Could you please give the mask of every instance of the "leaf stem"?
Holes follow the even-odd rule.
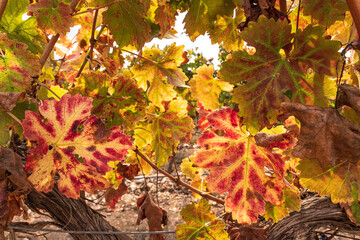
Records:
[[[198,194],[204,198],[215,201],[216,202],[223,205],[225,204],[225,201],[221,199],[211,195],[203,192],[184,182],[180,180],[179,182],[178,179],[167,172],[163,170],[158,167],[149,159],[137,149],[133,150],[136,154],[137,154],[145,161],[154,169],[163,174],[171,180],[188,189]]]
[[[301,4],[301,0],[299,0],[298,9],[297,17],[296,28],[296,32],[298,30],[299,24],[300,14]]]
[[[54,92],[45,84],[41,82],[37,79],[34,80],[41,86],[44,87],[53,94],[60,100],[61,98]]]
[[[158,64],[158,62],[152,60],[144,57],[143,56],[132,52],[124,49],[119,49],[122,51],[129,53],[145,60],[150,62],[154,64]]]
[[[72,14],[72,16],[74,16],[90,12],[99,10],[100,9],[108,7],[118,2],[119,1],[114,1],[105,5],[90,9],[90,8],[84,11]]]
[[[10,112],[5,112],[10,116],[17,122],[22,126],[21,121],[14,115]]]
[[[6,7],[8,0],[0,0],[0,21],[1,19],[3,14],[6,8]]]

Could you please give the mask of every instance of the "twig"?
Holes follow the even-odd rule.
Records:
[[[22,126],[21,121],[14,115],[10,112],[5,112],[10,116],[17,122]]]
[[[53,91],[45,84],[41,82],[37,79],[34,80],[41,86],[44,87],[60,100],[61,98]]]
[[[77,79],[81,74],[86,64],[89,59],[90,51],[88,51],[87,55],[86,55],[84,60],[76,76]],[[100,36],[105,27],[105,25],[102,25],[96,38],[95,43]]]
[[[172,147],[172,152],[173,162],[175,169],[178,180],[179,182],[181,180],[180,177],[177,167],[175,159],[175,155],[174,144]]]
[[[6,8],[6,7],[8,0],[0,0],[0,21],[1,19],[3,14]]]
[[[60,36],[60,34],[58,33],[55,35],[53,35],[47,46],[46,46],[44,51],[40,58],[39,63],[40,61],[41,68],[43,67],[51,52],[54,47]],[[72,0],[69,6],[72,11],[74,11],[77,5],[80,0]]]
[[[108,7],[118,2],[119,1],[114,1],[110,3],[105,5],[90,9],[88,9],[84,11],[72,14],[72,16],[74,16],[82,14],[89,12],[96,11],[100,9]]]
[[[286,13],[287,11],[287,7],[286,0],[279,0],[280,10],[281,12]]]
[[[146,177],[143,170],[142,166],[138,157],[138,155],[136,152],[136,157],[137,159],[141,170],[144,178],[145,188],[145,192],[148,193],[148,187]]]
[[[301,4],[301,0],[299,0],[298,9],[297,18],[296,27],[296,31],[297,31],[299,26],[300,12]]]
[[[131,54],[143,59],[148,61],[154,64],[158,64],[158,62],[152,60],[144,57],[140,55],[124,49],[120,49],[120,50]]]
[[[93,55],[93,51],[96,41],[95,37],[96,23],[98,15],[99,10],[96,10],[93,18],[92,30],[91,34],[90,43],[91,44],[89,52],[89,64],[90,70],[92,69],[91,62],[92,64]]]
[[[181,185],[190,190],[198,194],[204,198],[215,201],[216,202],[223,205],[225,204],[225,201],[221,199],[211,195],[203,192],[184,182],[180,180],[181,181],[177,181],[177,179],[167,172],[159,168],[149,159],[137,149],[134,149],[136,150],[132,150],[136,153],[145,161],[154,169],[158,171],[166,176],[171,180],[174,182],[176,182],[180,185]]]

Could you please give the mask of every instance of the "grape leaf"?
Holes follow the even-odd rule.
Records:
[[[329,108],[323,108],[315,106],[308,106],[296,103],[283,103],[282,108],[285,112],[296,117],[301,123],[300,135],[297,143],[292,152],[292,156],[300,158],[308,158],[310,159],[317,158],[323,168],[329,165],[329,164],[335,166],[340,159],[356,163],[360,160],[360,126],[358,126],[341,116],[335,109]]]
[[[332,202],[337,203],[342,202],[351,204],[353,201],[353,199],[357,199],[357,201],[360,201],[360,192],[355,198],[352,194],[352,190],[351,187],[354,183],[358,185],[360,184],[360,162],[354,163],[348,160],[340,160],[336,162],[336,165],[332,166],[331,164],[325,165],[317,159],[312,159],[304,158],[299,161],[299,165],[297,167],[301,172],[300,177],[300,181],[301,185],[307,188],[312,191],[317,191],[319,195],[324,196],[331,195]]]
[[[193,166],[193,160],[190,158],[187,159],[183,159],[181,164],[180,167],[181,170],[183,174],[185,174],[187,178],[189,178],[192,180],[190,184],[192,186],[198,189],[203,192],[206,192],[207,184],[206,180],[202,177],[203,171],[203,169],[196,167]],[[202,197],[198,194],[194,192],[192,193],[195,199],[200,198]]]
[[[173,148],[176,149],[180,141],[189,142],[191,138],[191,134],[193,130],[194,126],[193,121],[190,117],[183,114],[182,112],[186,112],[187,105],[186,101],[178,98],[169,103],[168,109],[164,113],[160,113],[158,116],[153,119],[150,128],[152,135],[151,147],[155,154],[155,162],[159,167],[166,163],[168,159],[172,154]]]
[[[346,11],[348,10],[347,4],[345,0],[305,0],[301,3],[304,7],[304,8],[303,12],[305,16],[311,15],[312,18],[317,20],[320,24],[326,27],[328,27],[332,25],[336,21],[340,21],[344,20]]]
[[[232,1],[228,0],[221,0],[217,1],[207,0],[194,0],[190,2],[190,7],[184,19],[185,26],[186,32],[189,36],[193,42],[198,36],[206,33],[210,28],[217,17],[217,15],[224,16],[232,16],[234,7],[235,7]]]
[[[120,200],[123,195],[128,192],[128,188],[125,182],[121,182],[117,189],[115,189],[111,187],[106,190],[105,195],[105,202],[106,204],[111,210],[115,210],[116,203]]]
[[[223,63],[220,72],[220,79],[227,81],[233,84],[242,84],[234,90],[233,100],[239,104],[244,121],[250,132],[254,134],[265,126],[270,128],[272,124],[276,122],[276,118],[279,113],[280,103],[288,100],[304,103],[314,103],[314,88],[319,84],[313,79],[308,79],[305,75],[310,67],[319,74],[325,74],[330,75],[334,74],[331,67],[334,66],[339,57],[338,49],[341,47],[339,42],[327,40],[322,37],[324,29],[320,27],[314,27],[310,25],[303,30],[298,30],[296,34],[291,34],[291,26],[285,21],[276,21],[260,16],[257,23],[251,22],[248,27],[240,35],[249,45],[255,47],[256,51],[254,55],[250,55],[245,51],[237,51],[232,53],[231,58]],[[289,46],[293,45],[293,50],[289,52]],[[290,97],[283,93],[292,92]]]
[[[299,195],[298,194],[298,193],[293,190],[289,189],[283,189],[283,200],[281,205],[277,206],[273,204],[267,202],[265,206],[266,212],[264,216],[266,220],[272,219],[274,223],[276,223],[280,220],[287,216],[289,216],[290,211],[300,211],[301,204],[301,200]]]
[[[151,165],[150,165],[144,160],[141,157],[137,156],[135,152],[133,151],[131,151],[129,155],[128,155],[125,162],[134,165],[139,165],[142,170],[142,171],[145,175],[149,175],[151,173],[152,169]],[[150,144],[139,148],[139,151],[143,153],[148,159],[153,159],[153,153],[152,153]],[[134,144],[137,146],[139,145]],[[140,160],[140,164],[139,162]]]
[[[160,25],[160,32],[161,36],[165,36],[165,35],[171,28],[175,26],[175,22],[176,18],[174,18],[178,15],[177,12],[176,6],[170,3],[166,3],[166,4],[158,6],[158,7],[155,12],[155,23]]]
[[[39,58],[26,49],[28,48],[26,44],[18,42],[17,40],[12,40],[5,38],[3,51],[6,54],[0,54],[0,91],[5,92],[21,92],[29,89],[31,84],[32,76],[38,75],[41,69],[40,67]]]
[[[61,1],[43,0],[38,1],[40,2],[29,5],[27,9],[33,13],[36,16],[39,28],[45,31],[50,34],[54,34],[58,33],[64,36],[70,31],[70,27],[74,26],[74,22],[71,15],[72,11],[69,5]]]
[[[163,229],[163,225],[167,225],[168,218],[167,213],[165,210],[157,206],[152,197],[149,193],[148,193],[143,196],[137,199],[137,206],[139,207],[138,214],[138,216],[136,224],[139,225],[141,220],[145,219],[146,217],[148,220],[148,224],[150,232],[151,231],[162,231]],[[166,238],[164,234],[152,234],[149,236],[153,239],[158,240],[165,240],[165,237]]]
[[[28,47],[28,48],[32,53],[41,52],[43,51],[43,47],[40,46],[39,42],[45,42],[40,35],[38,30],[36,26],[37,25],[35,17],[30,17],[25,20],[22,20],[22,16],[27,12],[26,8],[29,4],[29,0],[17,0],[15,1],[8,1],[6,8],[2,16],[0,23],[0,30],[5,33],[8,37],[12,39],[16,39],[20,42],[25,43]]]
[[[101,176],[111,169],[106,163],[110,161],[121,160],[127,153],[128,149],[131,149],[130,137],[121,133],[119,127],[114,127],[106,131],[104,126],[100,119],[94,116],[89,118],[92,106],[92,99],[78,95],[72,96],[66,93],[59,102],[54,99],[44,100],[39,108],[40,115],[30,111],[26,111],[25,118],[22,122],[24,130],[24,135],[28,140],[37,142],[36,147],[31,150],[26,163],[26,171],[31,174],[29,179],[37,190],[47,192],[51,190],[55,181],[54,177],[56,172],[61,176],[58,182],[58,187],[60,191],[68,197],[78,198],[80,190],[92,192],[98,189],[104,189],[109,185],[105,178]],[[80,133],[79,128],[84,120],[83,129]],[[42,120],[43,117],[47,121]]]
[[[178,240],[187,239],[185,240],[207,239],[228,240],[228,233],[224,230],[225,226],[224,222],[220,220],[217,220],[215,214],[211,212],[211,206],[206,199],[201,199],[197,204],[193,203],[188,205],[181,210],[180,214],[185,222],[184,224],[179,224],[176,228],[176,235]]]
[[[111,79],[107,74],[98,72],[84,72],[77,80],[76,86],[72,89],[72,93],[80,93],[84,96],[89,96],[94,98],[93,105],[94,105],[93,112],[99,117],[106,118],[108,126],[123,125],[128,129],[134,128],[136,122],[142,119],[145,112],[146,103],[141,90],[134,79],[120,74]]]
[[[140,64],[137,64],[130,69],[134,73],[134,77],[138,82],[139,86],[144,90],[147,90],[149,100],[162,111],[165,111],[161,101],[171,101],[177,94],[171,85],[182,87],[186,87],[185,82],[187,78],[184,72],[179,68],[176,67],[184,61],[183,54],[183,46],[176,47],[175,43],[161,51],[155,47],[145,49],[142,56],[145,57],[140,60]],[[148,80],[150,82],[150,86],[148,90]]]
[[[214,110],[219,108],[219,103],[218,98],[222,90],[223,91],[232,91],[233,87],[232,85],[226,82],[213,77],[215,71],[213,67],[204,65],[199,67],[196,71],[197,75],[196,75],[187,83],[191,86],[190,90],[194,98],[196,98],[204,107],[206,109]]]
[[[241,49],[243,45],[243,41],[240,37],[239,31],[237,27],[244,20],[244,16],[245,15],[241,14],[233,18],[230,16],[223,16],[225,17],[218,16],[214,28],[210,29],[209,31],[210,37],[212,44],[218,43],[222,43],[224,48],[227,52],[229,52]]]
[[[235,111],[228,108],[220,110],[216,110],[206,117],[214,129],[204,131],[197,143],[203,148],[197,152],[194,157],[194,164],[197,166],[210,169],[210,174],[207,178],[209,191],[220,193],[228,192],[225,202],[225,210],[232,213],[233,219],[242,224],[249,224],[257,221],[258,214],[265,214],[265,201],[277,205],[281,204],[283,183],[284,163],[279,154],[273,153],[270,148],[264,148],[256,146],[254,138],[246,132],[241,129],[240,120]],[[272,169],[274,173],[272,177],[265,174],[265,167]]]
[[[128,1],[122,0],[108,7],[107,11],[103,12],[103,23],[108,26],[116,42],[120,48],[129,45],[133,45],[140,49],[142,48],[144,44],[147,40],[149,36],[150,29],[146,22],[145,16],[145,11],[144,7],[138,0]]]

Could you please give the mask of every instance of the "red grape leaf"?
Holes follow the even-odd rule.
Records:
[[[142,119],[145,112],[146,103],[141,90],[134,79],[125,76],[121,74],[115,77],[111,78],[107,74],[98,72],[84,72],[77,80],[76,86],[72,89],[72,93],[80,93],[84,96],[88,96],[93,98],[93,106],[94,104],[93,112],[99,117],[106,119],[109,126],[120,125],[124,125],[127,129],[132,129],[138,121]]]
[[[108,187],[108,182],[101,176],[111,169],[106,163],[110,161],[121,160],[127,153],[128,149],[132,148],[129,136],[122,134],[119,127],[114,127],[106,131],[102,121],[94,116],[90,117],[92,105],[92,98],[75,95],[65,94],[59,102],[54,99],[44,100],[39,108],[40,115],[30,111],[26,111],[26,116],[22,123],[24,130],[24,136],[28,139],[37,143],[36,147],[30,151],[30,155],[27,158],[26,167],[27,173],[32,173],[29,178],[37,190],[47,192],[51,190],[55,181],[54,178],[56,171],[60,176],[58,183],[59,190],[68,197],[78,198],[80,190],[84,190],[90,192]],[[80,133],[79,128],[83,124],[83,129]]]
[[[248,27],[240,35],[249,45],[255,47],[256,51],[254,55],[250,55],[245,51],[239,51],[233,52],[230,59],[223,63],[220,72],[220,78],[233,84],[242,84],[234,90],[233,100],[239,104],[244,121],[250,132],[254,134],[265,126],[270,128],[277,121],[276,117],[280,112],[280,103],[286,101],[294,101],[304,103],[313,103],[315,98],[319,98],[321,96],[314,96],[314,87],[322,83],[318,83],[313,79],[309,79],[306,75],[309,67],[320,74],[325,74],[330,75],[335,73],[332,70],[340,56],[338,52],[340,46],[339,42],[327,40],[322,37],[324,30],[320,27],[314,27],[310,25],[303,30],[298,30],[296,34],[291,34],[291,26],[285,21],[276,21],[260,16],[257,23],[251,22]],[[293,50],[289,52],[289,46],[293,45]]]
[[[148,97],[155,106],[159,107],[161,111],[165,111],[161,101],[171,101],[177,94],[171,85],[182,87],[187,87],[184,82],[188,79],[182,69],[177,67],[184,61],[183,54],[183,50],[184,46],[177,47],[174,43],[162,51],[155,47],[147,48],[143,51],[143,58],[140,59],[140,64],[136,64],[131,70],[134,74],[134,78],[138,81],[139,86],[144,90],[148,90]],[[148,82],[150,83],[150,87],[148,89]]]
[[[116,189],[115,189],[111,187],[106,190],[105,195],[105,199],[106,205],[110,207],[110,209],[114,210],[115,208],[116,203],[120,200],[123,195],[128,192],[128,188],[124,181],[119,185],[120,186]]]
[[[197,143],[203,148],[197,152],[194,157],[194,164],[197,166],[210,169],[210,174],[207,178],[209,191],[220,193],[228,192],[225,202],[225,210],[232,213],[233,218],[242,224],[249,224],[257,221],[258,215],[265,213],[265,201],[277,205],[281,204],[282,199],[282,195],[284,167],[284,162],[279,154],[272,153],[271,148],[264,148],[260,147],[255,144],[255,139],[248,133],[242,130],[240,120],[235,111],[228,108],[217,110],[208,115],[207,118],[213,128],[209,130],[204,131]],[[265,168],[271,168],[274,173],[271,177],[265,174]],[[215,132],[220,132],[220,135]]]
[[[233,87],[232,85],[226,82],[213,77],[215,71],[213,67],[204,65],[196,69],[197,74],[187,83],[191,86],[190,90],[193,97],[197,99],[204,107],[206,109],[214,110],[219,108],[219,103],[218,99],[221,91],[232,91]]]
[[[304,8],[303,12],[305,16],[311,15],[312,18],[318,21],[318,23],[326,27],[328,27],[332,25],[336,21],[340,21],[344,20],[346,11],[349,9],[345,0],[305,0],[301,3]]]
[[[71,15],[72,11],[69,5],[61,1],[60,2],[56,1],[48,0],[40,0],[40,2],[29,5],[27,9],[33,13],[36,16],[38,24],[38,28],[44,30],[49,34],[54,34],[58,33],[64,36],[70,31],[70,27],[71,27],[75,24]]]
[[[228,0],[220,0],[216,1],[210,0],[194,0],[190,2],[190,7],[184,19],[185,26],[186,32],[189,36],[192,41],[193,41],[200,35],[204,34],[211,28],[213,23],[216,19],[217,15],[224,16],[232,16],[233,10],[235,6],[232,1]]]
[[[144,44],[147,40],[149,36],[150,28],[146,22],[145,15],[145,10],[144,6],[139,2],[141,1],[133,0],[131,1],[120,1],[108,7],[107,11],[103,12],[103,23],[108,26],[116,42],[120,48],[129,45],[133,45],[140,49],[142,48]]]
[[[160,32],[161,36],[165,36],[165,35],[171,28],[175,26],[175,22],[176,18],[174,18],[178,15],[177,12],[177,8],[173,4],[167,3],[163,5],[161,5],[156,9],[155,14],[155,23],[160,25]]]
[[[2,53],[0,56],[0,91],[5,92],[21,92],[30,88],[32,77],[40,73],[41,69],[38,57],[26,49],[28,48],[26,44],[18,42],[17,40],[12,40],[5,38],[3,47],[4,56]]]
[[[206,199],[201,199],[197,204],[193,203],[188,205],[181,210],[180,214],[185,222],[184,224],[180,224],[176,227],[176,231],[177,239],[182,240],[210,239],[224,240],[228,240],[228,235],[225,229],[225,224],[222,220],[217,220],[215,214],[211,210],[211,206]]]
[[[137,199],[137,206],[139,207],[138,214],[138,216],[136,224],[139,225],[141,220],[145,219],[146,217],[148,220],[148,224],[150,232],[151,231],[162,231],[163,229],[163,225],[167,225],[168,218],[167,213],[165,210],[157,206],[153,199],[151,195],[147,193],[143,196]],[[164,234],[152,234],[149,236],[153,239],[158,240],[165,240],[165,237],[166,238]]]

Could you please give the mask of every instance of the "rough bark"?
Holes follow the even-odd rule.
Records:
[[[337,204],[332,203],[329,197],[321,197],[317,195],[302,200],[301,212],[293,212],[287,217],[272,226],[270,229],[268,237],[269,240],[281,240],[285,239],[298,240],[310,240],[317,239],[315,231],[334,233],[338,227],[339,230],[335,233],[337,234],[360,239],[360,228],[355,226],[348,218],[344,210]],[[331,237],[328,234],[327,237]]]
[[[68,198],[61,194],[55,186],[51,192],[45,194],[34,191],[29,194],[26,203],[32,210],[37,211],[37,209],[44,209],[49,214],[56,224],[59,224],[65,230],[86,231],[119,231],[107,222],[102,215],[88,206],[84,201]],[[100,240],[109,239],[116,240],[130,240],[131,238],[125,235],[98,235],[76,234],[69,234],[76,240],[85,240],[96,239]]]

